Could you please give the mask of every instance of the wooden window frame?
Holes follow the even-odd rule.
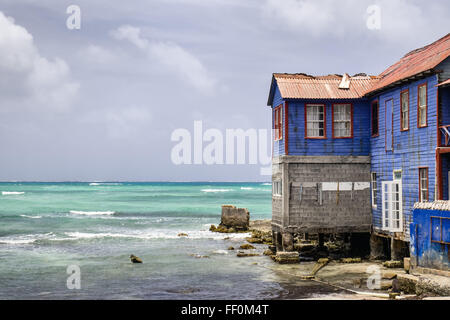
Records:
[[[422,189],[421,174],[421,170],[426,170],[426,174],[427,180],[426,178],[427,184],[426,188],[427,194],[427,198],[426,200],[428,203],[429,199],[429,168],[427,167],[420,167],[418,168],[419,184],[419,202],[424,202],[422,198]]]
[[[283,104],[280,105],[274,108],[274,114],[273,118],[274,126],[274,141],[279,141],[283,139]]]
[[[417,86],[417,128],[424,128],[428,126],[428,85],[426,82]],[[419,95],[421,86],[422,87],[425,87],[425,125],[420,126],[420,93]]]
[[[304,108],[305,126],[305,139],[315,139],[322,140],[327,139],[326,120],[326,106],[325,104],[315,103],[307,103]],[[308,137],[307,128],[307,112],[308,106],[323,106],[323,137]]]
[[[410,98],[409,89],[407,89],[400,92],[400,132],[409,131],[410,123]],[[403,128],[403,95],[406,91],[408,94],[408,108],[407,106],[408,119],[407,128]]]
[[[375,99],[377,100],[372,101],[371,106],[371,110],[370,108],[371,113],[370,118],[371,116],[371,137],[374,138],[379,136],[379,99]],[[374,122],[373,115],[373,108],[376,103],[377,107],[377,131],[375,134],[373,131],[373,120]]]
[[[335,139],[352,139],[354,136],[353,129],[354,125],[353,112],[353,103],[333,103],[331,112],[332,114],[332,138]],[[350,123],[351,127],[350,130],[350,136],[342,136],[336,137],[334,131],[334,107],[337,105],[350,105]]]
[[[275,197],[281,197],[283,195],[282,184],[282,180],[274,180],[272,183],[272,196]]]
[[[384,131],[385,139],[385,151],[388,152],[394,152],[394,106],[394,98],[389,98],[385,100],[384,110],[385,116],[385,127],[384,125],[385,133]],[[387,134],[387,125],[388,121],[387,116],[387,103],[390,101],[392,101],[392,107],[391,126],[391,138],[392,140],[391,145],[392,149],[390,150],[387,149],[387,143],[388,139]]]
[[[378,190],[377,177],[377,173],[375,172],[371,172],[371,200],[372,208],[376,209],[377,207]],[[374,177],[375,174],[375,180],[373,179]],[[375,189],[374,187],[375,184]]]

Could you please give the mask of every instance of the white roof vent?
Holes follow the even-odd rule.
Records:
[[[349,89],[350,87],[350,76],[346,73],[345,73],[339,85],[339,89]]]

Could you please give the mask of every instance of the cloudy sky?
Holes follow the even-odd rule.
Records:
[[[272,72],[302,72],[311,74],[350,73],[378,74],[410,50],[427,44],[445,35],[450,30],[449,1],[363,0],[321,0],[138,0],[134,1],[90,0],[0,0],[0,180],[55,181],[135,180],[144,181],[268,181],[270,177],[260,175],[260,165],[174,165],[171,160],[171,151],[175,144],[170,137],[174,130],[184,128],[192,132],[195,120],[203,120],[203,129],[214,128],[225,134],[226,129],[270,129],[270,110],[266,105]],[[67,6],[77,4],[81,10],[81,29],[67,29]],[[368,7],[374,4],[381,8],[381,29],[367,28]]]

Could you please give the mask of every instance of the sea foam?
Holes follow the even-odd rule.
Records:
[[[202,189],[201,191],[206,193],[210,193],[210,192],[214,193],[219,192],[227,192],[232,190],[228,189]]]
[[[116,213],[113,211],[79,211],[72,210],[68,211],[72,214],[85,215],[112,215]]]
[[[19,215],[22,217],[34,219],[39,219],[43,217],[41,216],[33,216],[23,215]]]
[[[2,195],[21,195],[25,193],[26,192],[18,192],[6,191],[2,191]]]

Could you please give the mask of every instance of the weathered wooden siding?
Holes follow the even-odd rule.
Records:
[[[288,140],[289,150],[289,155],[341,155],[364,156],[369,155],[370,149],[370,131],[369,127],[370,119],[370,108],[367,100],[356,100],[352,101],[344,100],[336,100],[330,101],[317,100],[313,101],[288,101],[289,127],[289,136]],[[326,108],[326,139],[305,139],[305,105],[309,103],[314,104],[325,104]],[[353,104],[353,138],[341,138],[337,139],[332,137],[332,104],[336,103],[349,103]]]
[[[384,92],[373,98],[373,100],[379,99],[379,136],[371,139],[371,171],[377,173],[377,183],[378,189],[377,208],[372,209],[373,222],[374,228],[381,229],[382,215],[382,204],[381,193],[382,181],[393,181],[393,170],[402,170],[403,210],[405,240],[409,241],[409,225],[412,221],[411,214],[414,203],[418,201],[419,195],[419,184],[418,167],[428,167],[429,179],[429,199],[433,201],[435,194],[435,149],[437,145],[437,118],[436,113],[437,99],[436,92],[437,76],[433,75],[425,79]],[[427,127],[417,128],[417,97],[418,85],[426,82],[428,91],[427,100],[428,107],[427,116]],[[385,131],[386,127],[385,104],[389,99],[393,99],[393,151],[385,151]],[[400,132],[400,92],[408,88],[410,101],[409,108],[409,130]]]
[[[439,75],[439,82],[441,82],[450,79],[450,58],[447,58],[442,62],[434,69],[441,71],[442,71]]]

